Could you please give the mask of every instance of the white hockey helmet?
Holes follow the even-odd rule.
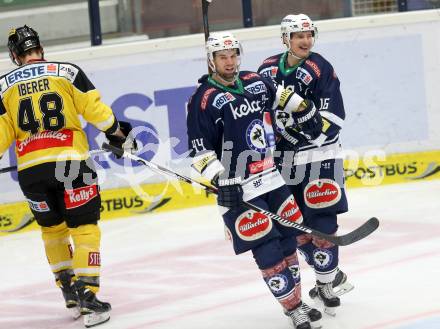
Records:
[[[242,48],[240,43],[236,37],[230,32],[218,32],[216,33],[212,33],[210,34],[206,43],[206,50],[208,59],[208,63],[213,72],[216,72],[214,61],[214,53],[223,50],[236,49],[239,57],[242,53]],[[240,66],[240,59],[238,64]]]
[[[289,41],[291,37],[291,33],[300,32],[304,32],[311,31],[314,38],[316,38],[318,31],[310,17],[304,14],[300,14],[296,15],[288,15],[282,19],[281,24],[281,37],[283,42],[289,49]]]

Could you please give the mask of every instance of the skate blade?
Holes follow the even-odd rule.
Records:
[[[79,306],[75,307],[72,307],[68,309],[72,316],[74,320],[76,320],[80,318],[81,316],[80,310]]]
[[[349,292],[354,289],[354,286],[350,283],[346,281],[347,282],[345,282],[334,288],[334,292],[337,297],[341,296]]]
[[[319,320],[315,321],[310,321],[310,326],[311,324],[312,329],[318,329],[322,328],[321,321]]]
[[[324,307],[324,312],[329,315],[335,317],[336,315],[336,307]]]
[[[86,328],[89,328],[106,322],[109,321],[110,317],[110,312],[104,312],[100,313],[92,313],[84,315],[84,324]]]

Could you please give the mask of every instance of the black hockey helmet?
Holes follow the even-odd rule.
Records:
[[[8,42],[8,46],[10,54],[11,59],[15,64],[20,65],[16,61],[13,53],[18,56],[24,55],[26,51],[35,48],[41,48],[41,46],[38,34],[35,30],[31,28],[26,25],[22,27],[14,28],[9,31]]]

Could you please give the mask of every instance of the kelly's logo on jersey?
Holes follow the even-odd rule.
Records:
[[[267,89],[266,88],[265,84],[261,81],[257,81],[245,87],[245,90],[253,94],[256,94],[265,93]]]
[[[98,196],[98,192],[97,185],[88,186],[77,188],[70,190],[66,190],[64,194],[64,200],[66,209],[72,209],[83,205],[87,203],[94,198]]]
[[[254,101],[250,102],[246,99],[244,100],[246,104],[240,104],[239,106],[235,107],[231,104],[230,105],[231,110],[233,114],[234,119],[237,119],[248,115],[248,114],[262,111],[262,108],[260,107],[260,103],[259,99]]]
[[[225,93],[221,93],[216,96],[213,101],[212,105],[218,109],[221,109],[224,105],[233,101],[236,99],[231,93],[227,92]]]

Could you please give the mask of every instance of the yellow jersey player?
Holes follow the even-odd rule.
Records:
[[[67,307],[75,311],[75,316],[84,315],[84,325],[88,327],[109,321],[111,305],[96,298],[99,288],[100,266],[100,230],[97,223],[100,218],[100,197],[96,171],[88,154],[89,148],[87,138],[80,121],[80,116],[105,133],[111,144],[132,151],[136,149],[136,141],[128,136],[132,125],[117,121],[110,107],[101,102],[99,93],[81,69],[74,64],[62,62],[49,62],[44,59],[44,52],[37,32],[26,25],[9,31],[8,44],[11,60],[19,67],[0,78],[0,130],[2,134],[0,141],[0,157],[15,140],[19,184],[34,216],[41,228],[46,255],[57,284],[61,288]]]

